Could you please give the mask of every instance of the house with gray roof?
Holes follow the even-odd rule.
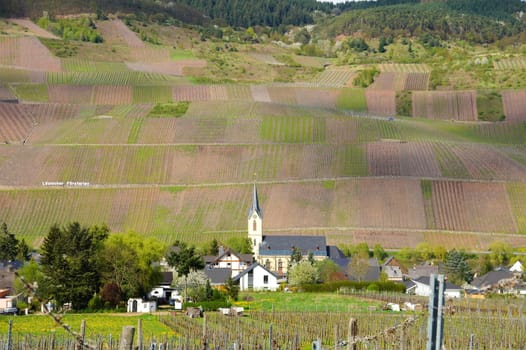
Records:
[[[234,283],[239,284],[241,291],[251,290],[258,291],[264,290],[275,291],[279,288],[278,280],[278,276],[268,269],[257,263],[255,263],[234,278]]]
[[[415,295],[424,296],[428,297],[431,293],[430,278],[425,276],[422,276],[416,279],[412,279],[416,286],[415,291]],[[444,290],[444,294],[446,298],[461,298],[464,292],[462,288],[449,282],[445,281]]]
[[[204,272],[210,281],[210,285],[213,286],[220,286],[225,285],[226,281],[232,276],[232,270],[229,268],[205,268]]]
[[[471,289],[483,293],[489,292],[506,293],[515,293],[515,287],[519,284],[520,280],[516,276],[514,273],[504,269],[499,270],[495,270],[491,271],[484,275],[476,278],[470,283]]]
[[[214,256],[204,256],[204,260],[206,268],[229,268],[231,271],[231,277],[234,277],[243,271],[250,266],[251,266],[254,261],[253,254],[241,254],[236,252],[231,249],[224,249],[224,247],[219,247],[218,255]]]

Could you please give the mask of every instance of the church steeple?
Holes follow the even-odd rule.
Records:
[[[261,244],[263,239],[262,218],[262,210],[260,206],[256,184],[254,181],[252,197],[252,202],[250,207],[248,211],[248,215],[247,219],[248,223],[248,237],[250,240],[252,245],[252,249],[256,259],[258,258],[259,252],[259,248]]]
[[[262,217],[262,211],[259,204],[258,192],[257,191],[256,183],[254,181],[253,190],[252,203],[250,209],[249,207],[248,215],[249,220],[255,212],[261,219]]]

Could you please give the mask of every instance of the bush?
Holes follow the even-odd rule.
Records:
[[[354,79],[353,84],[358,87],[366,88],[368,87],[374,82],[375,78],[379,73],[379,72],[376,67],[374,67],[360,71],[356,78]]]
[[[302,285],[301,289],[306,292],[335,292],[341,289],[345,289],[359,291],[367,290],[374,291],[384,292],[385,291],[394,292],[405,293],[405,287],[403,284],[390,281],[383,282],[379,281],[369,282],[345,281],[337,281],[333,282],[319,284],[314,284]]]

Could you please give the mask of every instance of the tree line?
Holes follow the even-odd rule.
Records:
[[[503,7],[496,11],[497,17],[490,16],[493,9],[499,6],[501,2],[487,1],[492,5],[483,6],[479,11],[475,10],[476,0],[465,0],[463,4],[470,4],[471,11],[463,11],[463,6],[452,6],[457,2],[418,4],[414,5],[406,4],[378,7],[348,11],[337,17],[325,21],[323,30],[329,38],[339,34],[351,35],[354,33],[359,32],[368,37],[379,37],[391,35],[397,36],[418,37],[425,33],[431,34],[443,40],[454,39],[460,39],[476,43],[492,43],[503,38],[516,35],[525,29],[525,22],[513,16],[515,12],[506,12],[518,9],[526,10],[526,6],[523,2],[518,6]]]
[[[173,284],[185,296],[197,301],[237,299],[238,288],[230,278],[222,292],[212,290],[204,271],[204,255],[217,255],[222,244],[239,253],[246,254],[251,253],[251,244],[247,237],[234,237],[221,244],[215,239],[198,248],[178,241],[168,247],[155,239],[142,236],[135,233],[111,234],[106,226],[83,226],[76,221],[64,226],[54,225],[50,228],[40,248],[41,258],[40,263],[31,259],[30,249],[23,239],[19,241],[4,222],[0,228],[0,260],[18,260],[28,261],[17,273],[25,280],[17,279],[15,286],[17,293],[33,294],[26,287],[37,286],[37,298],[42,301],[53,300],[58,305],[70,303],[74,310],[98,309],[102,308],[113,309],[120,307],[131,297],[145,297],[162,279],[160,261],[165,260],[176,272],[177,277]],[[509,245],[495,240],[489,247],[489,254],[478,255],[454,249],[448,251],[443,247],[422,243],[413,248],[405,248],[393,254],[407,267],[424,261],[443,265],[443,271],[451,282],[461,285],[472,280],[475,274],[481,275],[499,266],[508,265],[517,259]],[[343,253],[350,258],[350,263],[344,270],[332,260],[314,261],[312,254],[306,257],[297,249],[292,251],[288,273],[288,284],[292,286],[346,281],[350,278],[361,283],[369,267],[368,260],[374,256],[380,263],[388,257],[388,253],[379,244],[370,249],[366,243],[339,246]],[[379,282],[387,282],[386,276],[380,275]],[[398,288],[387,284],[381,288]]]

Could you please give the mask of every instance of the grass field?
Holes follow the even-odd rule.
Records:
[[[90,339],[94,339],[98,336],[106,336],[113,335],[114,339],[118,339],[124,326],[137,326],[139,318],[142,321],[143,333],[148,338],[159,338],[174,335],[173,330],[161,323],[155,315],[148,314],[144,315],[111,314],[97,313],[87,314],[67,314],[60,320],[76,332],[80,332],[82,319],[86,321],[86,338]],[[2,317],[0,320],[0,330],[7,330],[7,325],[9,320],[13,320],[13,336],[30,334],[32,336],[45,336],[53,334],[58,337],[68,336],[68,333],[48,315],[32,315],[21,317]]]

